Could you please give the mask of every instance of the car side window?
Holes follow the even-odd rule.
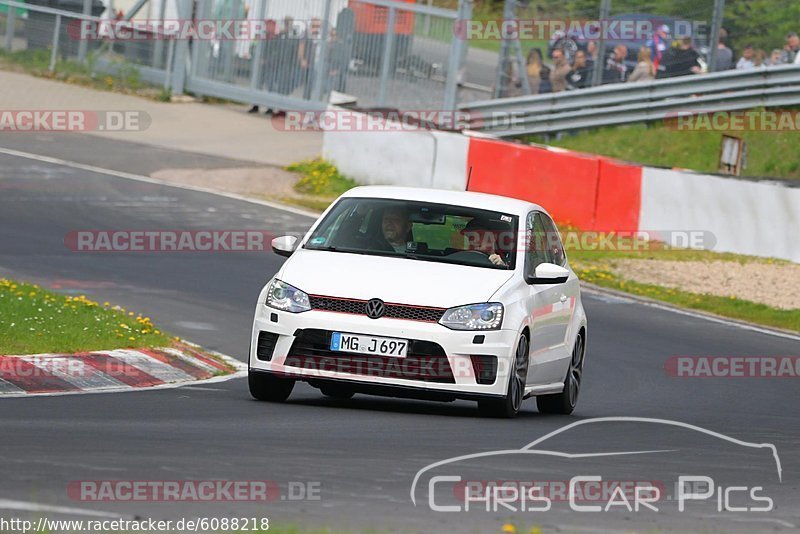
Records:
[[[560,235],[552,219],[547,215],[539,213],[537,215],[541,218],[546,234],[546,245],[548,262],[564,267],[566,264],[566,255]]]
[[[548,262],[547,251],[546,231],[539,212],[532,212],[528,214],[526,221],[527,246],[526,255],[526,274],[533,275],[537,266],[542,263]]]

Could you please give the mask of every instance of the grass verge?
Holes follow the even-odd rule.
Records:
[[[321,159],[314,159],[293,164],[286,167],[287,171],[298,173],[302,176],[294,186],[295,195],[289,196],[282,196],[276,199],[280,201],[317,211],[323,211],[340,195],[359,184],[354,180],[341,174],[333,164]]]
[[[630,259],[648,259],[672,261],[723,261],[745,263],[757,262],[766,264],[789,263],[782,260],[767,259],[728,253],[717,253],[711,251],[667,248],[662,243],[653,242],[647,250],[603,251],[567,249],[571,265],[582,281],[671,304],[684,308],[710,313],[720,316],[744,321],[760,325],[795,331],[800,331],[800,310],[782,310],[732,296],[727,297],[689,292],[657,285],[640,283],[623,279],[614,272],[613,264],[615,260]]]
[[[157,347],[169,346],[172,340],[153,325],[150,319],[119,307],[113,307],[108,303],[99,304],[82,295],[75,297],[63,295],[46,290],[36,285],[0,278],[0,354],[13,355],[48,353],[69,353],[94,350],[108,350],[124,348]]]
[[[785,156],[794,153],[798,133],[791,131],[741,131],[733,132],[711,131],[680,131],[662,123],[650,123],[598,129],[548,141],[551,145],[574,150],[599,154],[648,165],[685,168],[703,172],[717,172],[721,139],[723,133],[743,138],[747,145],[747,167],[742,171],[742,176],[800,179],[800,159]],[[536,137],[529,140],[542,143],[542,138]]]
[[[632,294],[649,298],[689,309],[706,312],[725,317],[765,326],[800,332],[800,310],[783,310],[733,297],[723,297],[705,294],[692,293],[660,286],[623,280],[608,270],[596,267],[579,268],[575,269],[582,281]]]
[[[27,73],[36,76],[96,89],[135,95],[163,102],[169,102],[172,96],[170,90],[149,85],[141,81],[138,70],[135,65],[119,60],[117,73],[113,75],[94,72],[95,58],[91,53],[85,64],[69,59],[58,58],[53,72],[49,71],[50,57],[50,51],[42,49],[9,52],[4,49],[0,49],[0,69]]]

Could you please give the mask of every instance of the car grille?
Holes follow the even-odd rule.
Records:
[[[386,303],[383,317],[428,322],[438,322],[446,310],[442,308]],[[359,315],[366,315],[366,300],[341,298],[315,295],[310,295],[310,304],[312,309],[326,311]]]
[[[314,329],[298,330],[295,334],[295,339],[283,365],[309,370],[338,372],[345,374],[414,380],[441,383],[455,383],[454,376],[443,348],[435,342],[419,340],[409,340],[408,352],[406,358],[338,352],[330,350],[331,331]]]

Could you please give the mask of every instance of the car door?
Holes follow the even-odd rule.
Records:
[[[568,345],[567,340],[569,326],[576,307],[580,289],[578,277],[570,271],[570,276],[567,282],[556,286],[558,299],[554,306],[552,311],[554,318],[553,326],[554,330],[553,334],[556,339],[563,358],[569,358],[572,347]],[[569,269],[568,263],[561,237],[553,220],[546,214],[540,213],[547,236],[547,257],[549,262]]]
[[[531,331],[531,347],[528,378],[528,385],[540,385],[562,381],[565,355],[565,338],[569,317],[565,311],[569,305],[566,284],[530,284],[529,288],[528,311],[530,315]],[[560,259],[552,244],[554,237],[548,230],[548,217],[542,213],[534,211],[529,214],[526,221],[526,228],[528,239],[525,262],[525,275],[533,275],[537,266],[542,263],[565,263],[562,246]]]

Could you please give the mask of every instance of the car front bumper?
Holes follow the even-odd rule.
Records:
[[[249,361],[251,372],[264,372],[286,376],[317,385],[332,382],[347,383],[358,391],[399,396],[475,398],[506,395],[508,371],[512,367],[518,335],[516,330],[474,331],[458,331],[449,329],[437,323],[388,318],[372,319],[362,315],[313,310],[297,314],[285,312],[260,304],[256,310],[251,339]],[[409,340],[409,355],[405,358],[377,357],[339,352],[332,353],[323,345],[330,341],[324,337],[334,331]],[[495,361],[492,357],[496,358],[493,381],[485,373],[485,363]],[[263,333],[274,335],[264,337],[270,350],[259,350],[259,336]]]

